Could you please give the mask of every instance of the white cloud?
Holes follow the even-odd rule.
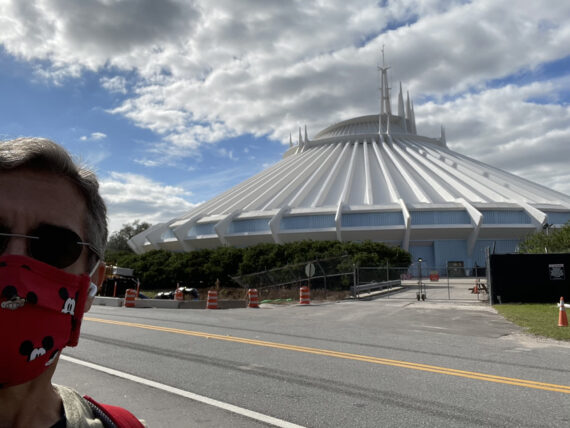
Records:
[[[240,159],[239,158],[235,156],[233,150],[228,150],[225,148],[221,148],[217,150],[217,152],[221,157],[225,157],[229,159],[234,161],[238,161]]]
[[[105,133],[99,132],[95,132],[93,133],[92,133],[88,136],[81,136],[80,139],[82,141],[98,141],[107,138],[107,136]]]
[[[100,191],[108,207],[109,227],[111,233],[120,229],[123,224],[132,222],[137,219],[153,224],[166,221],[187,211],[197,206],[186,199],[192,195],[181,187],[165,185],[137,174],[113,172],[106,178],[100,180]]]
[[[148,165],[160,158],[197,156],[201,146],[248,133],[278,139],[287,145],[290,131],[296,138],[296,127],[309,124],[309,136],[335,121],[378,111],[376,62],[383,44],[392,69],[393,87],[399,79],[415,98],[419,131],[438,135],[440,122],[446,123],[449,147],[570,193],[570,183],[565,173],[549,174],[548,168],[558,169],[567,152],[568,110],[557,94],[568,91],[568,77],[550,85],[532,81],[540,77],[543,64],[570,56],[570,2],[554,0],[518,2],[441,0],[406,0],[380,3],[375,0],[332,0],[325,2],[281,1],[276,2],[183,0],[102,1],[42,0],[27,2],[5,0],[0,5],[0,41],[7,52],[27,60],[39,60],[38,72],[57,80],[80,75],[83,70],[128,71],[137,76],[128,93],[123,77],[106,77],[100,81],[104,88],[127,95],[120,105],[109,110],[163,136],[143,162]],[[514,77],[526,83],[507,87],[500,81]],[[530,101],[537,98],[544,100],[540,104]]]
[[[114,93],[127,94],[127,82],[125,78],[121,76],[116,76],[111,78],[105,77],[100,79],[101,86],[110,92]]]

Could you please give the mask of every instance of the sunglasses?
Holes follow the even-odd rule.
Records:
[[[92,244],[82,241],[80,237],[70,229],[46,224],[41,224],[27,235],[10,233],[8,228],[0,226],[0,255],[6,250],[8,243],[11,238],[24,238],[28,240],[28,255],[37,260],[58,268],[64,268],[69,266],[79,259],[84,246],[90,249],[99,259],[101,258],[97,250]]]

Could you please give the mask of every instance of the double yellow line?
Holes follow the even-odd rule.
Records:
[[[301,346],[229,336],[179,329],[136,323],[109,320],[85,316],[85,320],[101,323],[178,334],[189,336],[260,346],[331,357],[410,369],[491,382],[519,386],[529,388],[570,394],[570,386],[561,385],[514,378],[492,375],[483,373],[459,370],[443,367],[382,358]]]

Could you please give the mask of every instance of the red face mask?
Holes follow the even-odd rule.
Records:
[[[89,274],[73,275],[59,269],[25,256],[7,255],[0,258],[0,388],[12,386],[27,382],[37,377],[46,370],[56,359],[65,346],[77,346],[79,333],[90,282]]]

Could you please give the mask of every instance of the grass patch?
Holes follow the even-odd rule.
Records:
[[[554,304],[502,304],[493,306],[496,310],[508,320],[524,328],[525,332],[536,335],[564,341],[570,341],[570,327],[558,327],[559,308]]]

